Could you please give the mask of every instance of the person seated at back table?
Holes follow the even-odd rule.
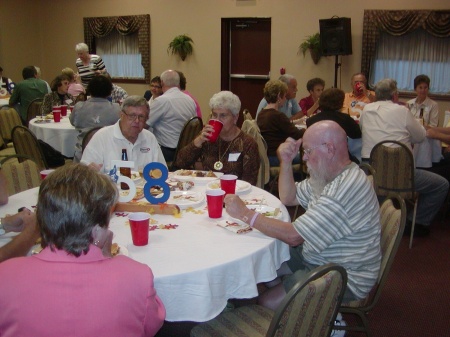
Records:
[[[344,130],[334,121],[320,121],[306,130],[303,138],[296,141],[290,138],[278,148],[280,160],[279,195],[283,204],[288,206],[301,205],[306,211],[292,223],[266,217],[248,209],[237,195],[227,195],[224,200],[228,214],[247,223],[267,235],[280,240],[290,245],[290,260],[283,264],[277,272],[279,276],[288,275],[281,284],[279,279],[271,284],[279,283],[260,295],[258,302],[262,305],[275,310],[295,283],[316,267],[329,263],[337,263],[346,269],[348,276],[347,288],[344,295],[343,303],[366,297],[377,280],[381,262],[380,241],[380,218],[378,201],[372,185],[362,170],[348,158],[347,137]],[[300,182],[293,182],[292,161],[303,144],[304,152],[303,159],[306,163],[310,177]]]
[[[343,113],[347,113],[354,118],[359,119],[365,105],[374,101],[375,101],[375,95],[373,91],[368,90],[367,77],[362,73],[357,73],[352,76],[351,81],[352,92],[346,93],[342,110]]]
[[[163,94],[160,76],[155,76],[155,77],[151,79],[150,88],[150,90],[147,90],[144,94],[144,96],[151,106],[152,103],[155,99]]]
[[[126,97],[128,97],[128,94],[125,89],[113,83],[112,84],[112,89],[110,97],[107,98],[114,103],[116,103],[121,104]],[[112,81],[110,74],[106,72],[106,73],[102,74]]]
[[[82,155],[81,162],[89,165],[98,170],[108,173],[114,168],[111,165],[111,160],[121,160],[122,149],[127,149],[128,161],[134,161],[135,169],[143,168],[147,164],[151,162],[159,162],[167,166],[165,159],[154,135],[144,127],[149,114],[149,106],[147,100],[141,96],[128,96],[122,104],[119,120],[113,125],[104,127],[93,136]]]
[[[41,114],[44,115],[51,113],[53,109],[53,106],[64,105],[70,106],[74,104],[74,97],[68,93],[68,89],[70,82],[68,77],[64,75],[59,75],[52,81],[51,86],[52,92],[45,95],[43,101],[41,108]]]
[[[155,291],[152,272],[149,267],[122,255],[111,257],[111,247],[113,234],[108,228],[110,219],[119,195],[116,187],[108,177],[80,164],[73,164],[59,168],[42,181],[39,192],[36,215],[42,239],[43,252],[33,256],[11,259],[0,264],[0,276],[3,291],[0,301],[0,330],[4,335],[11,336],[154,336],[162,325],[165,317],[165,308]],[[46,310],[35,310],[39,306]]]
[[[261,134],[267,144],[267,153],[270,165],[271,166],[279,166],[279,161],[276,152],[280,144],[281,144],[289,137],[290,137],[296,140],[301,138],[305,130],[301,130],[294,126],[294,125],[285,114],[279,111],[286,101],[287,85],[279,80],[271,80],[266,83],[263,91],[264,93],[264,97],[268,104],[266,106],[258,115],[257,124],[260,129]],[[294,163],[298,164],[300,161],[300,152],[294,159]]]
[[[86,91],[82,84],[81,83],[79,75],[74,72],[73,69],[69,68],[65,68],[62,70],[62,74],[67,76],[69,79],[69,84],[68,93],[72,95],[74,98],[78,98],[79,101],[83,101],[86,100]],[[77,97],[80,96],[79,98]]]
[[[82,141],[88,131],[95,127],[101,127],[115,124],[119,118],[121,109],[119,104],[110,102],[107,98],[111,94],[112,88],[112,82],[108,77],[101,75],[97,75],[88,83],[88,90],[91,94],[91,96],[88,100],[77,103],[74,107],[72,112],[69,117],[71,123],[79,132],[77,140],[74,158],[75,163],[81,161],[82,151]]]
[[[231,174],[235,175],[240,179],[248,182],[253,185],[256,185],[260,162],[257,143],[253,138],[246,134],[236,125],[239,115],[241,104],[238,96],[229,91],[222,91],[215,94],[210,100],[209,105],[212,111],[212,118],[217,119],[223,123],[223,127],[216,142],[212,143],[208,140],[214,128],[208,124],[205,125],[201,133],[193,141],[178,152],[175,164],[176,168],[189,168],[193,166],[198,159],[200,159],[204,170],[217,171],[226,174]]]
[[[300,107],[302,111],[305,116],[309,117],[315,114],[319,111],[319,99],[324,89],[325,85],[325,81],[320,78],[312,78],[307,83],[307,90],[310,94],[309,96],[302,98],[299,102]]]
[[[292,75],[288,74],[283,74],[278,79],[286,84],[288,88],[284,105],[279,108],[279,111],[283,113],[291,120],[298,119],[302,117],[303,115],[301,111],[300,107],[298,103],[295,99],[297,91],[298,91],[297,86],[297,82],[296,78]],[[256,115],[256,120],[260,112],[268,103],[264,97],[259,104]]]

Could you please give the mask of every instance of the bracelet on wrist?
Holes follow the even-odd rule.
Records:
[[[258,211],[257,213],[256,211],[252,218],[249,224],[252,229],[254,225],[256,220],[259,215]]]

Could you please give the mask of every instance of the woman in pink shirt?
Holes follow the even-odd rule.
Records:
[[[162,325],[165,317],[165,309],[154,288],[152,271],[149,267],[124,256],[111,257],[112,232],[108,230],[108,223],[118,197],[118,190],[108,177],[80,164],[74,164],[57,169],[42,181],[39,193],[36,215],[42,238],[43,251],[36,255],[8,260],[0,264],[0,276],[2,292],[0,299],[0,335],[5,336],[82,336],[86,337],[103,336],[154,336]]]

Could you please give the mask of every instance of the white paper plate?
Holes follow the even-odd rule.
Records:
[[[236,183],[236,187],[235,194],[239,195],[244,194],[251,190],[252,185],[248,183],[248,182],[240,180],[237,180]],[[219,179],[208,183],[207,186],[208,189],[220,189],[220,181]]]
[[[124,246],[119,244],[120,249],[118,255],[130,256],[129,255],[128,249]]]
[[[282,216],[282,212],[280,209],[275,217],[274,213],[276,208],[274,207],[269,206],[265,205],[247,205],[247,209],[248,208],[265,216],[269,218],[271,218],[280,219]]]
[[[171,192],[170,197],[167,202],[169,204],[173,204],[177,205],[181,208],[195,207],[199,206],[203,202],[205,198],[204,193],[197,192],[191,191],[175,191]]]
[[[178,170],[174,172],[173,178],[180,181],[194,181],[195,184],[205,184],[207,183],[215,180],[224,174],[221,172],[213,172],[215,175],[215,177],[199,177],[193,176],[194,171],[195,172],[201,172],[207,175],[208,171],[185,170],[184,170]],[[192,173],[188,175],[181,175],[181,173],[186,172],[188,171]]]

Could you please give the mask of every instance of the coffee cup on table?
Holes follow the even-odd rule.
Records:
[[[226,192],[221,189],[212,189],[206,191],[207,202],[208,214],[210,218],[218,218],[222,217],[223,204],[223,200]]]
[[[133,244],[136,246],[144,246],[148,244],[149,238],[149,224],[150,214],[145,212],[136,212],[134,213],[130,213],[128,217],[130,225],[132,237]]]
[[[223,123],[219,120],[215,119],[210,119],[208,123],[210,125],[213,127],[213,131],[212,132],[209,136],[208,140],[213,143],[216,142],[223,127]]]

